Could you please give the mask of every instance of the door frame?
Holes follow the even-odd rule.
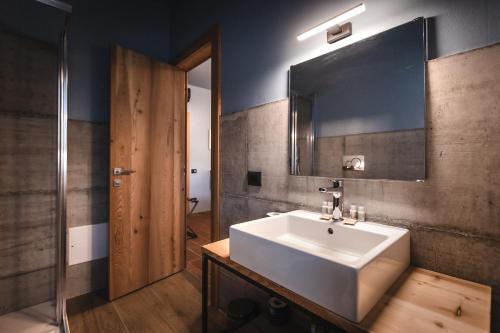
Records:
[[[211,228],[211,241],[214,242],[220,240],[220,120],[222,107],[221,86],[221,72],[222,68],[221,63],[221,32],[219,24],[215,24],[199,38],[176,57],[172,64],[186,72],[186,73],[210,58],[211,60]],[[218,271],[212,266],[210,270],[212,277],[210,283],[210,295],[211,305],[219,306],[218,300],[219,278]],[[183,192],[186,200],[188,191]],[[189,170],[186,170],[186,179],[188,176]],[[186,114],[187,112],[187,100],[186,102]],[[187,142],[185,149],[188,149]]]
[[[217,23],[180,54],[171,64],[187,72],[209,59],[212,59],[211,66],[211,217],[211,241],[214,242],[220,239],[220,159],[220,127],[221,105],[221,48],[220,27]],[[188,175],[188,170],[186,170],[186,178]],[[185,191],[186,199],[188,191]]]

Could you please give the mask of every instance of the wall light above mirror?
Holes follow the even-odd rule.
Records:
[[[425,68],[426,52],[425,19],[419,18],[356,43],[291,67],[290,73],[290,174],[342,178],[414,180],[425,180]]]
[[[297,36],[297,40],[302,41],[311,37],[319,33],[326,31],[327,33],[327,42],[330,44],[347,37],[352,34],[352,26],[351,22],[343,23],[350,19],[362,13],[367,9],[363,2],[337,15],[332,18],[313,27],[302,33]]]

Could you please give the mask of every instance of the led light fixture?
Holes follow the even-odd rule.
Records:
[[[339,40],[349,36],[352,34],[352,25],[350,21],[341,25],[340,24],[362,13],[366,10],[366,6],[362,3],[350,9],[349,9],[334,17],[324,22],[319,24],[312,28],[298,35],[297,38],[300,41],[304,40],[315,35],[324,31],[327,31],[327,39],[328,43],[332,43]]]

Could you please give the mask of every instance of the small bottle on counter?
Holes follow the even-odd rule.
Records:
[[[333,215],[333,202],[329,201],[331,202],[328,202],[328,215]]]
[[[328,201],[324,201],[323,200],[321,209],[322,215],[321,213],[320,219],[329,221],[331,219],[331,215],[327,212],[329,211]]]
[[[357,215],[357,209],[356,205],[350,205],[350,218],[352,219],[356,219]]]
[[[357,213],[358,221],[362,222],[365,221],[366,215],[366,210],[364,206],[358,206]]]
[[[322,214],[324,215],[328,215],[328,203],[327,201],[323,201],[322,206]]]

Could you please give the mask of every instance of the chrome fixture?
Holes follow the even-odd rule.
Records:
[[[304,40],[315,35],[324,31],[327,31],[327,42],[330,44],[347,37],[352,34],[352,23],[346,21],[362,13],[366,10],[366,6],[362,3],[345,11],[326,21],[321,23],[310,29],[298,35],[297,38],[300,41]],[[347,23],[340,24],[345,21]]]
[[[347,156],[343,156],[343,170],[362,171],[364,171],[365,167],[364,155],[345,155]]]
[[[333,221],[343,221],[342,215],[343,209],[343,196],[344,198],[343,189],[343,180],[330,180],[332,183],[332,187],[320,187],[318,192],[332,194],[333,200]]]
[[[348,22],[341,25],[336,25],[333,27],[327,30],[327,41],[329,44],[333,44],[335,42],[348,37],[352,35],[352,22]]]
[[[71,7],[64,9],[55,5],[56,0],[52,3],[44,2],[45,4],[50,5],[65,12],[65,25],[59,39],[58,51],[58,111],[57,115],[58,131],[58,135],[57,192],[56,212],[57,230],[56,234],[57,240],[56,257],[57,255],[56,268],[56,320],[59,327],[65,332],[69,333],[69,327],[66,310],[66,283],[67,251],[67,144],[68,102],[68,34],[70,23],[70,17]]]

